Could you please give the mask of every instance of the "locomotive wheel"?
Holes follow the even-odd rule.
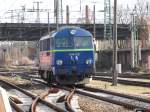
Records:
[[[43,70],[42,69],[40,74],[41,78],[42,79],[46,80],[47,78],[47,71]]]
[[[39,70],[39,77],[43,79],[43,71],[41,70]]]
[[[49,75],[51,75],[50,72],[51,71],[48,71],[47,76],[47,81],[48,85],[51,84],[51,76]]]
[[[54,82],[53,72],[52,71],[48,71],[47,76],[47,80],[48,84],[50,84]]]

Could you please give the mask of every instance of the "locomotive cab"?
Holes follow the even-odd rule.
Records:
[[[55,38],[55,49],[60,52],[55,52],[55,73],[57,82],[65,84],[72,84],[70,83],[79,84],[83,84],[88,83],[90,79],[92,74],[94,74],[94,55],[93,41],[92,35],[88,32],[82,29],[70,29],[65,33],[69,35],[66,35],[60,34],[62,36],[59,36],[59,34]]]

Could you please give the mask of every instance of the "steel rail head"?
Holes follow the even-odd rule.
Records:
[[[26,91],[23,89],[17,86],[16,85],[4,80],[1,80],[0,78],[0,82],[2,82],[18,90],[22,92],[28,96],[29,96],[35,99],[36,97],[36,96],[27,91]]]
[[[107,98],[106,98],[99,96],[89,93],[81,91],[77,89],[76,88],[75,93],[90,97],[100,100],[101,100],[112,103],[118,105],[123,106],[127,108],[134,109],[139,108],[143,110],[145,111],[143,112],[150,112],[150,109],[138,106],[131,104],[130,104],[123,102],[115,100],[114,100]],[[71,91],[71,88],[67,87],[55,86],[56,87],[64,89],[68,91]]]
[[[143,107],[138,106],[124,102],[118,101],[117,100],[104,97],[95,95],[93,94],[78,90],[75,91],[75,92],[82,95],[94,98],[100,100],[101,100],[112,103],[118,105],[123,106],[127,108],[133,109],[140,108],[144,110],[144,112],[150,112],[150,109]]]
[[[31,108],[31,112],[36,112],[36,106],[38,103],[39,99],[43,99],[51,93],[55,92],[53,88],[50,88],[49,90],[43,93],[39,96],[35,97],[37,98],[32,102]]]
[[[0,82],[2,82],[16,89],[17,89],[22,92],[26,95],[32,97],[34,100],[36,97],[37,96],[30,93],[31,92],[26,91],[23,89],[11,83],[4,80],[1,80],[0,78]],[[39,101],[44,104],[57,111],[58,112],[67,112],[65,110],[55,105],[40,98],[39,97]]]
[[[67,112],[65,110],[51,103],[44,100],[40,98],[39,100],[51,108],[57,111],[58,112]]]
[[[150,100],[148,99],[143,98],[134,96],[132,95],[125,94],[117,92],[110,91],[102,89],[99,88],[99,89],[88,87],[84,87],[83,89],[93,92],[93,91],[96,92],[104,92],[105,93],[114,95],[127,98],[136,100],[141,101],[146,103],[150,103]]]
[[[71,90],[70,94],[68,94],[68,97],[67,95],[65,103],[66,109],[70,112],[74,112],[74,109],[73,111],[72,107],[70,103],[73,96],[75,92],[75,88]]]
[[[10,99],[17,104],[22,104],[23,102],[17,98],[12,96],[9,96],[9,100]]]
[[[37,97],[36,98],[32,103],[31,106],[31,112],[36,112],[36,106],[38,102],[39,98],[39,96]]]
[[[26,112],[24,111],[18,106],[17,105],[16,103],[12,101],[13,100],[9,98],[9,101],[12,107],[18,112]]]

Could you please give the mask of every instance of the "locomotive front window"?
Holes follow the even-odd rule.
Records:
[[[74,37],[74,44],[75,48],[92,48],[92,38],[90,37]]]
[[[55,47],[58,48],[67,48],[72,46],[72,45],[69,38],[64,38],[66,37],[62,38],[64,37],[60,38],[56,38],[55,41]]]

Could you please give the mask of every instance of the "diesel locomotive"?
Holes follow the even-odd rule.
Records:
[[[91,77],[94,73],[95,69],[94,52],[93,38],[92,34],[88,31],[84,29],[77,27],[63,27],[58,30],[59,31],[54,31],[49,35],[43,36],[39,41],[39,75],[49,83],[51,83],[55,82],[61,84],[85,84],[89,82],[91,78]]]

